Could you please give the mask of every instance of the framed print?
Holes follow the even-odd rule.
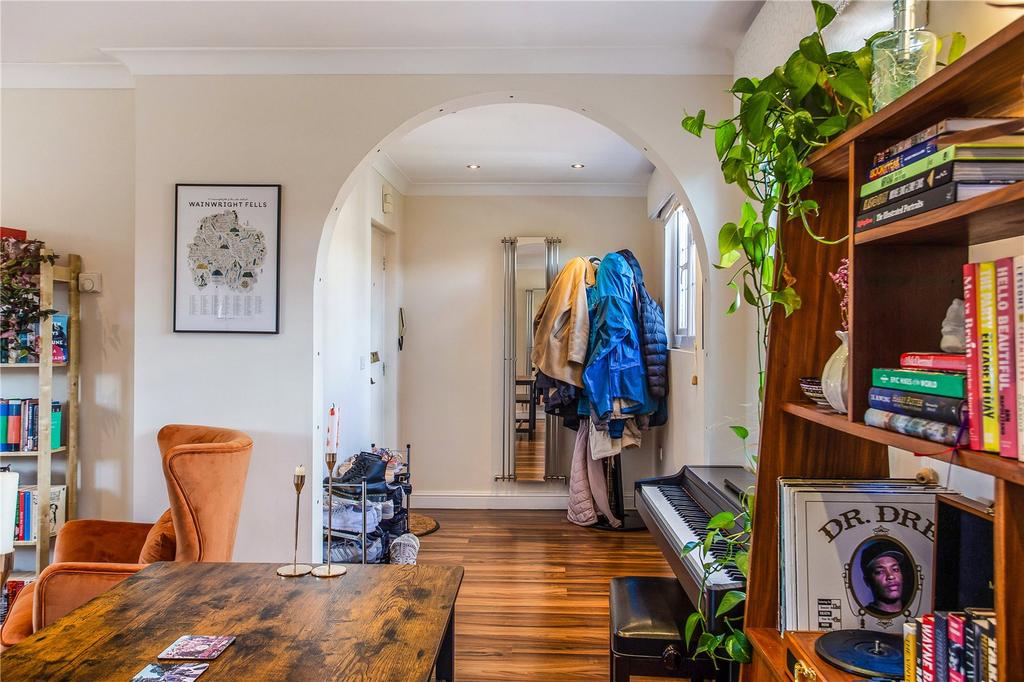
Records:
[[[176,184],[173,326],[175,332],[275,333],[279,332],[280,185],[224,185]]]

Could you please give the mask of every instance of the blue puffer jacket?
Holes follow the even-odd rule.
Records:
[[[647,373],[647,383],[651,396],[655,398],[664,398],[668,393],[668,352],[666,326],[663,312],[660,306],[649,294],[646,289],[642,270],[637,260],[630,250],[625,249],[618,252],[632,268],[638,297],[635,301],[639,335],[642,353]]]
[[[590,338],[588,356],[583,375],[583,382],[590,409],[599,419],[605,419],[611,414],[615,398],[627,399],[637,404],[624,412],[636,414],[649,414],[658,407],[648,390],[634,308],[634,273],[627,261],[620,254],[612,253],[605,257],[598,268],[595,286],[587,292],[590,303]]]

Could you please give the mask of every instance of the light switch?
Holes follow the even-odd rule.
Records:
[[[367,357],[364,355],[360,355],[360,370],[365,370],[366,368]]]

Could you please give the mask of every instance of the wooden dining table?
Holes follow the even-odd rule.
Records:
[[[436,669],[437,680],[454,680],[454,607],[463,576],[462,567],[438,565],[349,565],[345,576],[330,579],[277,577],[273,564],[156,562],[0,655],[0,668],[5,682],[36,680],[131,680],[136,673],[158,660],[156,656],[182,635],[230,635],[236,638],[200,677],[200,682],[224,680],[428,680]]]

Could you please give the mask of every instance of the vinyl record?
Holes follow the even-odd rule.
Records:
[[[902,679],[904,674],[903,641],[899,635],[865,630],[838,630],[823,635],[815,642],[815,651],[823,659],[845,671],[861,675],[898,679]]]

